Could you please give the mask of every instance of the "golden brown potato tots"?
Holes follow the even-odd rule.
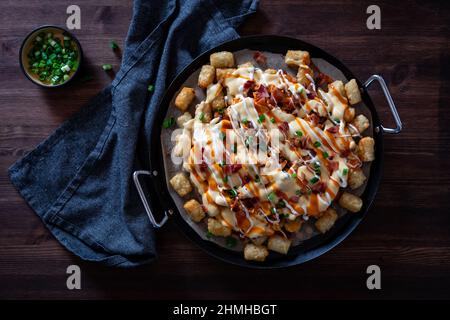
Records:
[[[360,102],[361,102],[361,96],[359,88],[355,79],[353,79],[348,82],[348,83],[345,84],[345,89],[347,97],[350,103],[350,104],[354,105]]]
[[[338,215],[335,209],[331,208],[328,208],[320,217],[315,223],[315,225],[318,231],[322,233],[325,233],[331,229],[335,223],[338,218]]]
[[[213,66],[209,65],[203,65],[200,72],[198,80],[198,86],[204,89],[206,89],[209,85],[213,83],[215,78],[215,69]]]
[[[193,88],[187,87],[183,87],[182,89],[177,96],[175,100],[175,105],[179,110],[183,111],[183,112],[187,110],[190,104],[191,104],[195,97],[195,91]]]
[[[231,68],[235,66],[235,62],[233,53],[225,51],[220,52],[214,53],[210,55],[210,65],[216,68]]]
[[[182,197],[183,197],[188,194],[192,191],[192,186],[189,180],[185,175],[184,173],[180,172],[179,171],[170,181],[171,185],[178,194]]]
[[[195,199],[191,199],[184,204],[184,208],[189,215],[192,220],[196,222],[200,222],[205,216],[205,213],[203,209],[201,204],[196,200]]]
[[[346,209],[352,212],[359,212],[363,204],[363,200],[358,197],[354,195],[347,192],[344,192],[341,196],[339,200],[339,204],[341,207]]]
[[[244,258],[247,260],[256,261],[261,262],[265,260],[269,253],[266,247],[259,245],[257,245],[250,243],[245,246],[244,251]]]

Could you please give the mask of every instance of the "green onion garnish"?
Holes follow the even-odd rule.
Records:
[[[348,171],[348,168],[344,168],[342,172],[344,174],[342,175],[347,175]]]
[[[235,189],[232,189],[228,190],[228,192],[231,198],[234,198],[238,196],[236,195],[238,195],[236,190]]]
[[[278,207],[276,208],[282,208],[286,207],[286,205],[284,201],[285,200],[279,200],[276,206]]]
[[[302,194],[302,191],[299,189],[295,191],[296,195],[298,195],[298,196]]]
[[[219,138],[222,140],[224,140],[226,138],[226,134],[224,132],[220,132],[219,134]]]
[[[168,118],[163,121],[163,128],[167,129],[168,128],[172,127],[174,124],[175,123],[175,119],[172,117]]]
[[[260,178],[259,175],[256,175],[255,178],[255,182],[259,183],[260,182]]]
[[[325,150],[322,154],[323,158],[326,159],[330,156],[329,155]]]
[[[206,238],[209,239],[210,239],[214,236],[213,235],[209,230],[206,234]]]
[[[270,208],[271,214],[276,214],[277,212],[276,208],[272,207],[271,210]]]
[[[228,183],[228,176],[224,176],[223,178],[223,182],[226,183]]]
[[[203,112],[201,112],[199,116],[199,120],[203,122],[203,121],[205,118],[205,113]]]
[[[242,118],[241,122],[245,125],[249,124],[248,123],[248,122],[247,118],[243,117],[245,118]]]
[[[230,248],[235,247],[237,243],[237,242],[236,238],[232,237],[233,236],[230,236],[226,237],[226,246]]]
[[[270,121],[271,123],[275,123],[276,122],[275,118],[271,118]]]
[[[275,200],[276,196],[275,193],[271,192],[270,192],[267,197],[270,202],[271,200],[271,202]]]
[[[115,41],[111,40],[110,43],[110,48],[114,50],[118,49],[119,47],[118,45]]]
[[[296,174],[295,172],[291,174],[292,179],[293,178],[297,178],[297,172]]]
[[[266,115],[263,114],[259,115],[258,120],[259,123],[261,123],[265,121],[265,116]]]
[[[321,142],[317,141],[315,143],[314,141],[314,146],[317,147],[317,148],[321,146]]]
[[[310,179],[310,183],[313,184],[317,183],[319,180],[319,178],[317,177],[312,177],[314,178]]]
[[[150,84],[149,86],[148,84],[147,91],[149,92],[153,92],[154,90],[154,86]]]
[[[102,67],[104,71],[108,71],[112,70],[112,65],[110,64],[103,64]]]
[[[300,131],[296,131],[295,135],[296,133],[296,136],[301,137],[303,136],[303,133]]]

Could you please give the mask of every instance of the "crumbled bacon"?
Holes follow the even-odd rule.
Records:
[[[253,86],[255,83],[255,81],[253,80],[249,80],[245,82],[243,86],[244,91],[246,91],[253,87]]]
[[[299,196],[292,196],[288,199],[292,202],[298,202],[299,200]]]
[[[316,126],[318,125],[320,121],[320,117],[316,114],[315,113],[311,113],[309,116],[309,120],[311,121],[312,125]]]
[[[317,183],[311,187],[311,190],[314,192],[318,193],[322,193],[326,191],[327,185],[325,182],[321,182]]]
[[[242,167],[242,165],[240,164],[227,164],[223,167],[223,171],[226,175],[230,175],[239,171]]]
[[[338,169],[339,165],[340,164],[336,161],[329,161],[327,164],[327,168],[330,173],[336,171]]]
[[[314,99],[317,95],[313,90],[309,90],[309,94],[308,92],[307,95],[308,99]]]
[[[334,134],[335,133],[337,133],[339,129],[339,126],[335,125],[337,126],[333,126],[325,130],[327,131]]]
[[[258,64],[263,65],[267,64],[267,58],[262,52],[258,51],[256,51],[253,56],[253,58]]]
[[[279,130],[283,133],[286,134],[289,130],[289,126],[288,122],[285,121],[278,125]]]

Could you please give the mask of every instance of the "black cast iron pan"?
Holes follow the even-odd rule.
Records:
[[[321,49],[300,40],[283,36],[267,35],[265,36],[249,36],[226,42],[202,54],[194,60],[176,77],[167,90],[156,112],[151,138],[150,155],[150,169],[143,171],[135,171],[134,180],[152,225],[156,228],[161,227],[169,218],[174,220],[188,238],[192,240],[208,253],[224,261],[238,265],[255,268],[276,268],[297,265],[320,256],[331,249],[345,239],[363,219],[375,197],[381,179],[383,160],[383,133],[395,134],[401,131],[402,125],[387,86],[382,77],[375,75],[371,76],[365,83],[360,82],[344,64],[334,57]],[[208,63],[210,54],[219,51],[236,51],[246,49],[285,54],[287,50],[307,50],[312,58],[322,58],[340,70],[349,79],[355,78],[362,91],[362,99],[371,112],[373,136],[375,143],[375,159],[371,165],[368,183],[361,197],[364,203],[360,212],[355,214],[347,214],[338,219],[334,227],[324,235],[317,235],[290,249],[287,255],[271,253],[264,263],[259,263],[245,260],[242,253],[228,250],[202,238],[194,231],[180,215],[167,189],[160,135],[163,121],[172,98],[189,76],[204,65]],[[367,91],[368,86],[375,80],[379,82],[387,100],[396,123],[397,128],[386,128],[382,126],[375,107]],[[145,193],[140,184],[138,177],[143,174],[150,176],[150,182]],[[164,212],[164,217],[159,223],[155,219],[152,212]]]

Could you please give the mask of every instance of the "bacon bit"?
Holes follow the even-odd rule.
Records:
[[[291,144],[297,148],[301,147],[302,145],[302,143],[301,138],[296,138],[298,137],[291,139]]]
[[[201,171],[206,171],[208,167],[207,163],[203,160],[201,164],[200,163],[199,167]]]
[[[243,88],[245,91],[251,88],[252,88],[252,87],[255,83],[255,81],[251,80],[249,80],[245,82],[243,86]]]
[[[327,131],[334,134],[335,133],[337,133],[339,129],[339,126],[336,125],[336,126],[331,127],[325,130]]]
[[[322,193],[326,191],[327,186],[325,182],[321,182],[317,183],[311,187],[311,190],[314,192],[318,193]]]
[[[256,51],[253,56],[254,61],[261,65],[266,65],[267,63],[267,57],[261,52],[260,51]]]
[[[246,184],[250,182],[251,180],[250,176],[249,175],[245,175],[243,178],[244,185],[245,184]]]
[[[226,164],[223,168],[223,172],[227,175],[229,175],[238,172],[242,167],[242,165],[240,164]]]
[[[329,161],[327,164],[327,168],[330,173],[336,171],[338,169],[339,165],[340,164],[336,161]]]
[[[345,151],[341,152],[341,156],[345,158],[346,158],[350,155],[351,151],[349,150],[343,150]]]
[[[317,126],[319,124],[320,118],[317,114],[313,113],[312,112],[309,116],[309,120],[311,121],[312,125]]]
[[[362,163],[360,159],[356,156],[349,156],[347,162],[348,167],[352,168],[353,169],[360,167],[361,167]]]
[[[307,93],[308,100],[309,99],[313,99],[317,96],[315,92],[311,90],[309,91],[311,92]]]
[[[207,213],[208,212],[207,208],[203,205],[201,205],[201,208],[204,213]]]
[[[264,85],[260,84],[256,91],[254,92],[253,93],[254,98],[256,101],[256,103],[263,101],[270,96],[267,89]]]
[[[279,125],[278,126],[279,130],[284,133],[286,134],[289,130],[289,126],[288,122],[285,121],[283,122]]]
[[[321,86],[325,84],[329,84],[333,82],[333,79],[327,75],[321,72],[319,72],[315,80],[316,84],[319,86]]]
[[[235,212],[239,212],[241,209],[238,202],[238,197],[236,197],[233,202],[230,206],[232,211]]]
[[[298,202],[300,198],[298,197],[300,196],[292,196],[288,199],[292,202]]]
[[[281,90],[274,86],[272,86],[271,89],[271,95],[278,105],[278,104],[282,104],[285,97],[285,95],[282,90]]]

